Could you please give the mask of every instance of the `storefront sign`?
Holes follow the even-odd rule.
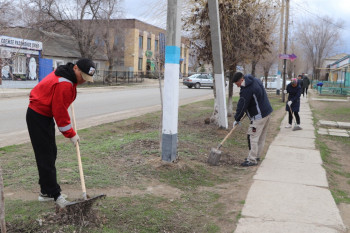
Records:
[[[42,50],[42,42],[17,38],[5,36],[0,36],[0,46],[14,47],[17,48],[35,50]]]

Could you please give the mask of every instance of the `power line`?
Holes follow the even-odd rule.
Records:
[[[332,22],[323,18],[316,14],[306,9],[301,5],[299,3],[293,2],[300,7],[298,8],[300,9],[319,19],[338,28],[344,30],[349,31],[350,33],[350,30],[342,27],[336,24],[335,24]]]

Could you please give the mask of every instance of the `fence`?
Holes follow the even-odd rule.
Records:
[[[140,83],[144,81],[144,78],[149,78],[149,74],[148,76],[146,72],[120,71],[115,71],[97,70],[94,76],[94,82],[96,83],[109,84],[115,84],[136,83]]]
[[[344,87],[344,83],[334,82],[329,81],[325,81],[317,82],[317,81],[313,83],[313,88],[317,90],[319,94],[328,95],[350,95],[350,87]],[[317,84],[322,83],[322,86],[321,86]]]

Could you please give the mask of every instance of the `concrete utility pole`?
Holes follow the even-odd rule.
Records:
[[[216,90],[216,95],[215,104],[218,108],[218,114],[219,118],[218,119],[219,127],[228,128],[227,112],[226,105],[225,80],[224,74],[222,52],[221,35],[219,13],[218,0],[212,0],[208,1],[209,13],[210,25],[212,48],[214,68],[214,74]]]
[[[286,12],[285,29],[284,46],[284,54],[287,54],[288,35],[288,31],[289,17],[289,8],[290,0],[286,0]],[[286,63],[287,59],[284,59],[283,63],[283,85],[282,90],[285,90],[286,86]],[[285,95],[283,91],[282,96],[282,102],[285,102]]]
[[[162,160],[170,162],[175,160],[177,155],[178,127],[178,116],[179,94],[179,76],[180,54],[181,30],[180,32],[181,22],[181,16],[180,12],[181,0],[168,0],[167,19],[167,29],[165,55],[164,85],[163,100],[162,139]]]
[[[280,24],[279,47],[279,51],[278,49],[279,54],[282,54],[283,50],[283,38],[284,20],[284,1],[286,0],[281,0],[282,2],[280,10]],[[278,75],[277,84],[278,88],[281,84],[280,83],[280,79],[278,78],[282,77],[282,71],[283,61],[282,59],[278,59]],[[283,88],[282,90],[282,96],[283,94]],[[277,87],[276,92],[278,89]]]

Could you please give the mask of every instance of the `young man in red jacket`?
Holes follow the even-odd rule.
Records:
[[[54,200],[59,207],[63,208],[69,203],[61,193],[61,188],[57,182],[55,162],[57,157],[57,148],[55,138],[55,120],[59,130],[65,137],[70,139],[74,146],[78,143],[80,139],[78,135],[73,129],[68,111],[69,107],[76,97],[77,92],[76,87],[81,84],[87,81],[93,82],[93,77],[95,70],[95,64],[89,59],[81,59],[75,64],[69,63],[60,66],[54,71],[48,75],[38,84],[32,90],[29,98],[30,102],[27,111],[26,117],[27,125],[32,145],[34,151],[39,174],[39,184],[41,188],[38,201],[49,201]]]

